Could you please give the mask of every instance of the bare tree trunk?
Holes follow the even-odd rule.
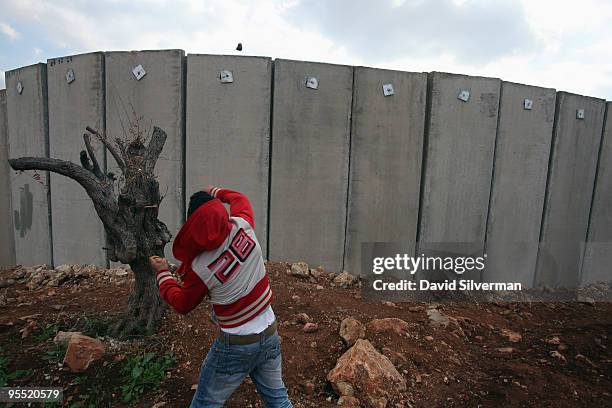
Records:
[[[154,333],[165,309],[165,304],[159,297],[155,276],[152,272],[148,263],[148,259],[140,258],[129,264],[135,276],[134,284],[128,302],[128,306],[123,317],[112,330],[113,336],[122,337],[137,334],[150,334]]]

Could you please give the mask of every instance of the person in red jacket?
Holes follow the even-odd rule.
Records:
[[[220,407],[247,376],[251,378],[267,407],[293,407],[282,379],[281,349],[275,316],[271,306],[272,294],[265,268],[262,252],[254,231],[254,219],[250,202],[246,196],[236,191],[211,186],[190,196],[187,220],[178,233],[173,244],[173,255],[182,263],[175,273],[182,277],[180,284],[174,277],[165,258],[151,257],[150,262],[156,274],[161,298],[179,313],[188,314],[208,295],[213,311],[213,318],[219,327],[219,333],[205,359],[201,369],[199,383],[191,404],[191,408]],[[229,204],[229,217],[224,204]]]

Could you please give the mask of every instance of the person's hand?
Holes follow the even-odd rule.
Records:
[[[164,269],[169,270],[169,264],[166,258],[164,258],[157,256],[150,256],[149,261],[150,265],[154,272],[154,273],[158,273],[159,271],[164,270]]]

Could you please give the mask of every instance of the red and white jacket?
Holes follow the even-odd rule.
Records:
[[[167,271],[159,271],[157,277],[161,297],[179,313],[186,314],[195,308],[205,296],[209,295],[217,323],[222,330],[232,333],[245,334],[245,330],[255,333],[265,329],[275,318],[270,306],[272,294],[265,269],[261,248],[255,234],[252,209],[247,197],[240,193],[231,190],[214,188],[212,194],[216,199],[207,202],[201,206],[190,216],[177,235],[173,247],[173,255],[182,262],[177,272],[182,278],[182,285]],[[222,203],[227,203],[231,207],[229,216]]]

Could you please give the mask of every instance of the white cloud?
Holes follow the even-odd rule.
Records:
[[[4,22],[0,22],[0,32],[1,32],[5,35],[11,40],[16,40],[21,38],[21,34],[10,25],[9,24]]]

